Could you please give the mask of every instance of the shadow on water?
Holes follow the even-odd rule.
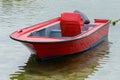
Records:
[[[109,47],[108,40],[107,40],[103,42],[98,46],[86,52],[83,53],[85,54],[79,55],[81,54],[70,55],[72,56],[67,56],[57,59],[50,60],[44,61],[38,61],[35,55],[31,55],[31,56],[26,64],[26,66],[20,66],[19,69],[23,70],[20,72],[15,72],[15,73],[10,75],[10,79],[13,80],[83,80],[88,77],[88,75],[92,74],[93,73],[95,72],[93,71],[97,71],[97,66],[99,66],[99,61],[104,58],[106,57],[109,58],[108,55],[109,51]]]

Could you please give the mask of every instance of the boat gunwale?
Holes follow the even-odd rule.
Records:
[[[93,34],[99,30],[103,27],[107,25],[111,22],[110,20],[106,19],[100,19],[101,20],[109,20],[107,22],[103,23],[103,25],[100,25],[101,26],[93,32],[84,36],[80,37],[78,36],[84,35],[82,34],[86,34],[85,33],[77,35],[73,37],[67,38],[69,39],[65,38],[52,38],[55,39],[60,39],[60,41],[54,41],[46,42],[48,41],[44,42],[37,42],[33,41],[23,40],[12,37],[12,34],[16,33],[18,31],[13,32],[10,36],[10,38],[14,39],[14,40],[27,43],[29,43],[33,44],[31,43],[35,44],[40,43],[40,44],[44,43],[42,44],[48,43],[46,44],[51,43],[57,43],[68,42],[82,39],[88,37]],[[60,19],[59,18],[60,17],[55,18],[51,20],[46,21],[32,26],[24,28],[21,30],[33,27],[37,25],[51,21],[56,19]],[[50,38],[48,37],[43,37],[46,38]],[[99,19],[95,19],[95,20],[99,20]],[[99,25],[98,25],[98,26],[99,26]]]

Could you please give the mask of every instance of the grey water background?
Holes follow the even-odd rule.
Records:
[[[41,22],[60,16],[61,13],[66,11],[70,11],[79,10],[85,13],[89,18],[92,22],[95,18],[98,18],[103,19],[101,18],[109,19],[113,21],[119,19],[120,17],[120,4],[120,0],[68,0],[17,0],[0,0],[0,80],[119,80],[120,78],[119,73],[120,75],[120,49],[119,51],[120,45],[120,39],[119,35],[120,30],[120,26],[119,22],[116,26],[111,26],[109,30],[109,35],[107,40],[93,49],[89,51],[85,52],[85,54],[81,55],[78,54],[73,56],[65,57],[61,59],[50,61],[43,62],[39,62],[34,58],[36,57],[32,56],[28,49],[20,43],[12,40],[9,37],[10,34],[15,31]]]

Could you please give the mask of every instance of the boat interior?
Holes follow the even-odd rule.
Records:
[[[44,28],[45,29],[39,30],[39,31],[36,31],[32,33],[29,36],[36,36],[39,37],[40,36],[40,37],[61,38],[66,36],[62,36],[61,28],[60,28],[60,23],[57,23],[57,24],[48,27],[48,28]],[[91,29],[92,27],[97,26],[95,24],[86,24],[84,30],[81,33],[79,32],[79,34],[85,33],[87,30]],[[67,36],[66,37],[67,37]],[[68,37],[69,37],[69,36]]]
[[[58,38],[69,37],[73,37],[77,35],[82,34],[86,32],[90,29],[94,27],[95,26],[97,25],[95,24],[91,24],[90,22],[86,24],[87,23],[83,23],[85,22],[84,19],[81,19],[80,14],[76,13],[63,13],[62,15],[61,13],[60,21],[54,24],[55,25],[50,25],[47,27],[37,31],[31,33],[29,36],[45,37],[54,38]]]

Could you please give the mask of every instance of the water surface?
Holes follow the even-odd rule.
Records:
[[[119,11],[120,4],[119,6],[120,1],[118,0],[101,0],[103,1],[97,0],[71,0],[67,1],[63,0],[50,0],[52,1],[46,0],[0,0],[0,33],[1,31],[0,38],[0,80],[63,80],[112,80],[116,80],[120,79],[119,75],[120,73],[120,64],[119,59],[120,53],[119,49],[120,45],[118,45],[120,42],[119,34],[120,28],[119,24],[115,26],[111,27],[110,27],[108,40],[107,40],[100,45],[90,51],[86,52],[86,54],[73,56],[66,57],[58,60],[49,61],[45,62],[39,62],[34,58],[36,57],[32,56],[28,49],[18,42],[14,41],[9,38],[9,35],[13,32],[19,29],[26,27],[54,18],[58,16],[60,16],[61,12],[79,10],[85,13],[89,18],[92,22],[94,18],[103,18],[113,20],[120,19],[120,14],[119,16],[120,10]]]

